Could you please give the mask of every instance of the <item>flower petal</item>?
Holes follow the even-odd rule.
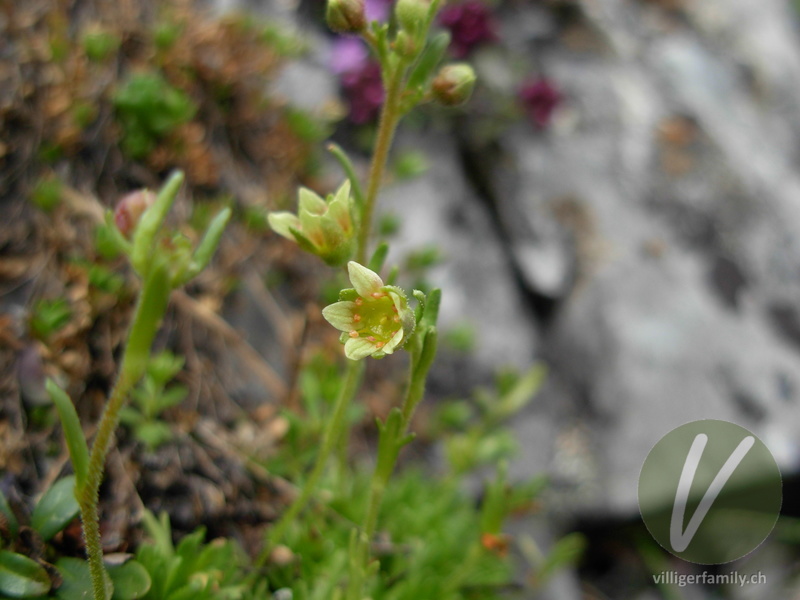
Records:
[[[327,204],[324,199],[323,199],[310,189],[303,187],[299,189],[298,213],[304,210],[314,214],[321,215],[327,211]]]
[[[268,223],[275,233],[294,241],[295,237],[292,232],[291,229],[299,230],[301,226],[300,222],[296,215],[285,211],[279,212],[272,212],[268,214]]]
[[[345,353],[347,357],[352,360],[359,360],[371,355],[378,351],[374,342],[371,342],[365,338],[350,338],[345,344]]]
[[[348,332],[352,331],[355,327],[353,319],[353,315],[356,308],[356,303],[349,301],[340,301],[325,307],[322,312],[323,317],[332,325],[337,329],[341,331]]]
[[[401,327],[394,335],[380,350],[386,354],[392,354],[396,348],[400,345],[403,339],[404,335],[403,329]]]
[[[372,294],[380,292],[383,286],[383,282],[379,275],[367,268],[354,261],[348,262],[348,270],[350,281],[360,296],[367,298]]]

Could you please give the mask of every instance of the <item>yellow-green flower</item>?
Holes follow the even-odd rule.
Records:
[[[345,181],[334,195],[329,195],[326,201],[308,188],[299,188],[298,215],[286,211],[269,213],[268,220],[271,227],[276,233],[296,242],[305,250],[319,256],[329,265],[336,266],[344,264],[352,255],[356,245],[356,230],[353,219],[354,203],[350,195],[350,181]]]
[[[345,354],[349,359],[359,360],[368,356],[379,358],[389,354],[406,342],[413,331],[415,326],[414,312],[409,308],[407,298],[403,290],[395,286],[385,285],[379,275],[351,260],[348,264],[348,270],[353,289],[343,290],[340,294],[340,301],[326,307],[323,311],[324,318],[343,333],[341,338],[345,345]]]

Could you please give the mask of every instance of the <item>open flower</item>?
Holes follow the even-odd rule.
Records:
[[[296,242],[305,250],[319,256],[331,266],[338,266],[348,260],[352,254],[356,239],[353,217],[354,208],[350,192],[350,181],[345,181],[334,195],[329,195],[326,201],[308,188],[300,188],[298,215],[283,211],[270,213],[267,218],[271,227],[276,233]]]
[[[326,307],[322,313],[324,318],[343,333],[341,338],[345,345],[345,354],[349,359],[359,360],[368,356],[379,358],[392,353],[405,342],[414,330],[415,320],[413,311],[409,308],[406,295],[400,288],[384,284],[380,276],[369,269],[351,260],[348,264],[349,277],[354,289],[343,290],[340,294],[340,301]]]

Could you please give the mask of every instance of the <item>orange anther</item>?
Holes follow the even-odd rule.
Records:
[[[359,322],[363,319],[362,318],[360,314],[354,314],[353,317],[353,321],[355,322]]]
[[[358,332],[355,330],[351,330],[348,335],[352,338],[358,338],[359,336]]]

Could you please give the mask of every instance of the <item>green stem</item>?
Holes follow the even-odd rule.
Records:
[[[166,267],[162,265],[156,265],[148,276],[136,307],[120,372],[98,425],[98,430],[90,452],[86,481],[77,493],[93,589],[94,600],[106,600],[105,576],[98,513],[99,488],[103,478],[105,461],[111,446],[113,435],[119,423],[120,412],[132,388],[144,373],[153,339],[167,307],[169,295],[168,277]]]
[[[380,118],[378,131],[375,143],[372,161],[370,166],[366,196],[361,219],[358,243],[357,260],[360,264],[366,264],[369,239],[374,211],[386,164],[390,147],[401,115],[400,104],[402,89],[403,76],[406,70],[404,64],[398,64],[388,78],[388,82],[385,99]]]
[[[415,410],[423,396],[428,372],[427,368],[419,368],[418,353],[412,351],[410,361],[409,382],[401,410],[401,423],[398,431],[387,428],[381,435],[391,435],[395,438],[386,444],[381,443],[376,466],[371,479],[369,497],[363,525],[358,538],[352,570],[346,596],[347,600],[361,600],[370,560],[369,546],[375,534],[381,505],[384,493],[395,467],[400,450],[407,441],[408,430]],[[381,456],[381,450],[386,450],[386,456]]]
[[[288,528],[306,506],[315,492],[327,464],[340,439],[346,423],[346,417],[348,409],[357,389],[363,366],[363,361],[348,361],[344,381],[338,395],[332,416],[324,433],[321,447],[314,466],[300,494],[283,514],[280,520],[273,526],[268,534],[265,546],[255,563],[256,568],[262,568],[266,563],[272,550],[284,537]]]

